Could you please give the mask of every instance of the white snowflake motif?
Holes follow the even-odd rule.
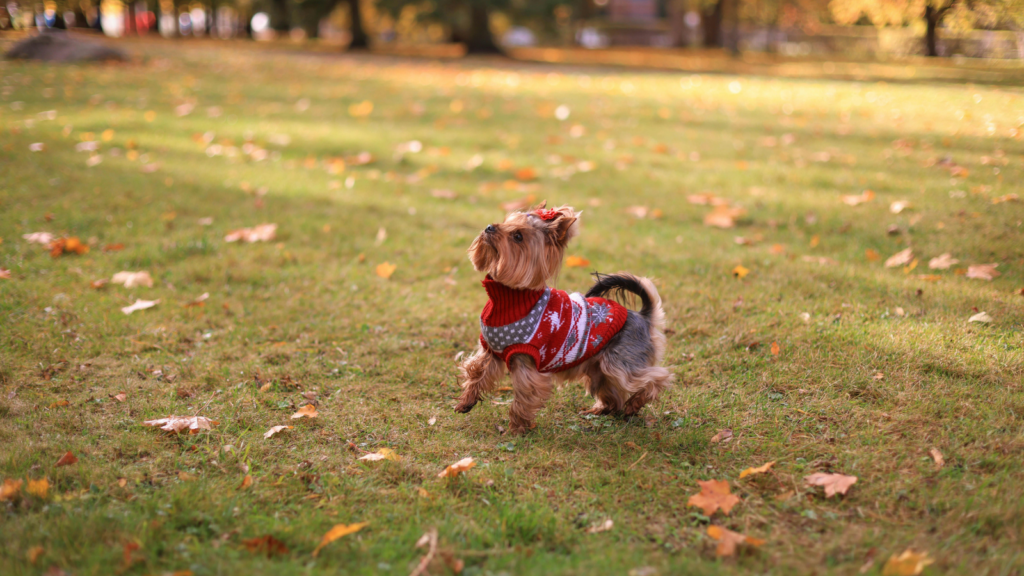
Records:
[[[611,320],[611,314],[608,306],[604,304],[593,304],[589,306],[593,324],[600,324]]]
[[[558,312],[554,311],[550,311],[547,315],[546,319],[551,327],[551,333],[556,332],[560,327],[562,323],[561,317]]]

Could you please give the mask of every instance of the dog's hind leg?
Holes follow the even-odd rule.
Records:
[[[510,365],[514,398],[510,409],[510,424],[509,433],[516,435],[525,433],[535,426],[534,420],[536,413],[544,404],[552,393],[552,380],[550,376],[539,372],[535,367],[533,358],[524,354],[514,354],[511,359]]]
[[[595,399],[594,405],[590,408],[581,412],[581,414],[602,415],[617,413],[622,409],[623,397],[619,388],[601,371],[600,362],[593,362],[588,367],[586,374],[588,379],[587,390]]]
[[[630,382],[628,388],[635,391],[626,402],[623,412],[625,416],[632,416],[639,412],[646,404],[655,400],[661,392],[671,384],[674,376],[667,368],[655,366],[639,370],[629,375]]]
[[[472,409],[482,396],[493,389],[504,373],[504,363],[497,357],[479,345],[476,352],[460,366],[463,391],[455,408],[456,412],[467,413]]]

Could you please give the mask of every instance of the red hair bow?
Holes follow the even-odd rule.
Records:
[[[544,209],[538,209],[532,213],[544,221],[552,220],[560,216],[560,212],[556,210],[552,209],[542,210]]]

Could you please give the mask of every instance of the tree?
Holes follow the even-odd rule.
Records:
[[[368,37],[363,26],[362,17],[362,12],[360,4],[360,0],[347,0],[349,8],[349,14],[351,38],[349,49],[356,48],[366,48],[369,46]]]
[[[938,45],[938,31],[947,15],[954,10],[971,11],[972,6],[984,6],[984,0],[977,2],[973,0],[832,0],[829,5],[835,20],[841,24],[853,24],[865,15],[876,27],[895,26],[902,26],[908,22],[917,18],[923,18],[926,24],[925,45],[926,56],[934,57],[939,56]]]
[[[462,42],[466,45],[468,53],[499,53],[500,49],[490,28],[490,17],[491,11],[511,8],[511,0],[437,0],[427,3],[404,0],[378,0],[377,8],[395,16],[407,6],[411,6],[417,9],[417,17],[422,21],[429,21],[443,23],[451,28],[453,40]]]

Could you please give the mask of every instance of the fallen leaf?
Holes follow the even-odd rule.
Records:
[[[139,286],[153,287],[153,280],[148,272],[144,271],[135,272],[123,271],[115,274],[110,281],[115,284],[122,284],[126,288],[131,288]]]
[[[715,196],[714,194],[708,193],[701,193],[699,194],[692,194],[687,196],[686,198],[689,203],[697,205],[704,205],[721,206],[728,205],[729,200]]]
[[[992,198],[992,203],[996,204],[1013,201],[1019,201],[1019,195],[1015,193],[1011,193],[1001,196]]]
[[[644,218],[648,215],[649,211],[648,207],[644,206],[631,206],[624,209],[625,213],[640,219]]]
[[[447,467],[437,475],[442,478],[446,477],[454,477],[465,472],[477,465],[472,457],[467,457]]]
[[[297,412],[291,415],[291,419],[298,419],[303,417],[313,419],[317,418],[319,414],[315,407],[311,404],[306,404],[300,408]]]
[[[328,544],[342,537],[359,531],[366,526],[369,522],[363,522],[346,525],[344,524],[337,524],[324,535],[320,543],[311,554],[315,557],[317,557],[321,549]]]
[[[905,265],[910,263],[913,259],[913,252],[912,248],[907,248],[890,257],[885,262],[885,266],[891,268]]]
[[[56,237],[52,234],[48,232],[37,232],[33,233],[25,234],[21,237],[31,243],[37,243],[45,246],[49,246],[54,241]]]
[[[969,323],[972,322],[989,323],[993,321],[993,318],[985,312],[983,311],[971,316],[968,320]]]
[[[249,552],[256,554],[265,554],[268,558],[277,555],[287,554],[289,551],[284,543],[270,535],[242,540],[242,543]]]
[[[144,425],[149,426],[158,427],[162,430],[177,433],[187,430],[192,434],[199,433],[200,430],[212,430],[212,426],[218,425],[219,422],[208,419],[210,418],[196,416],[190,417],[182,417],[173,415],[165,418],[147,421],[142,422]]]
[[[436,423],[437,419],[436,417],[431,417],[428,421],[428,425],[432,426]]]
[[[276,232],[277,224],[269,223],[263,223],[251,228],[242,228],[230,232],[224,237],[224,241],[229,242],[235,242],[241,240],[250,243],[273,240],[276,236]]]
[[[431,196],[438,198],[444,199],[453,200],[457,198],[457,194],[453,191],[448,189],[431,189]]]
[[[725,442],[733,438],[733,431],[730,429],[723,429],[714,435],[710,440],[711,443]]]
[[[127,397],[126,393],[121,392],[115,395],[110,396],[117,401],[122,403],[126,401]]]
[[[771,345],[770,351],[773,356],[778,356],[780,352],[780,345],[776,342],[773,341]]]
[[[90,283],[90,287],[94,289],[100,289],[105,287],[108,283],[108,279],[102,278],[104,279],[99,279],[95,280]]]
[[[766,543],[766,540],[754,538],[739,533],[731,531],[723,527],[715,525],[709,525],[707,532],[708,536],[717,541],[716,554],[719,557],[727,557],[735,555],[737,550],[738,546],[743,545],[758,547]]]
[[[89,246],[83,243],[76,237],[70,237],[66,238],[56,238],[49,246],[51,257],[55,258],[65,254],[73,253],[80,255],[89,252]]]
[[[103,247],[103,252],[114,252],[123,250],[125,247],[123,243],[111,243],[113,244],[108,244]]]
[[[865,252],[865,256],[868,261],[877,261],[881,259],[881,255],[876,251],[872,249],[867,249]]]
[[[252,486],[253,482],[252,476],[247,474],[244,477],[239,488],[243,490],[248,488]]]
[[[19,495],[23,484],[23,480],[17,479],[7,478],[1,486],[0,484],[0,502],[14,499]]]
[[[690,496],[687,503],[690,506],[700,507],[706,516],[710,516],[717,510],[721,509],[727,515],[731,510],[740,500],[738,496],[731,494],[728,481],[724,480],[711,480],[707,481],[696,481],[701,487],[701,492],[697,494]]]
[[[183,305],[184,307],[188,308],[193,307],[204,306],[206,301],[209,297],[209,293],[204,293],[199,296],[193,300]]]
[[[970,265],[966,275],[968,279],[980,279],[990,281],[1002,274],[994,269],[1000,264],[994,264]]]
[[[958,259],[952,257],[951,253],[944,253],[937,257],[930,259],[928,265],[929,269],[940,269],[944,270],[949,268],[953,265],[959,263]]]
[[[389,279],[397,268],[397,265],[391,264],[386,261],[376,266],[375,271],[376,275],[384,279]]]
[[[177,475],[180,481],[185,482],[189,482],[194,480],[198,477],[185,471],[178,471]]]
[[[565,262],[566,267],[585,267],[590,265],[590,261],[581,257],[577,256],[569,256]]]
[[[525,167],[518,170],[514,173],[514,177],[518,180],[523,181],[531,181],[537,179],[538,175],[535,169],[531,167]]]
[[[381,448],[378,452],[367,454],[359,458],[359,460],[372,461],[386,460],[397,461],[401,460],[400,456],[392,450],[388,448]]]
[[[908,549],[898,556],[894,554],[890,557],[884,566],[882,572],[882,576],[915,576],[921,574],[925,567],[935,562],[930,558],[926,552],[916,553],[911,549]]]
[[[944,458],[942,454],[938,449],[933,447],[929,450],[929,454],[932,458],[936,465],[936,468],[942,468],[945,462]]]
[[[147,309],[153,307],[161,301],[159,299],[152,301],[136,299],[135,303],[129,306],[120,308],[124,314],[129,315],[136,311]]]
[[[819,256],[803,255],[800,259],[805,262],[816,263],[820,265],[835,265],[839,263],[836,260],[828,257],[823,256]]]
[[[607,519],[602,523],[593,525],[588,528],[586,532],[591,534],[598,533],[610,530],[613,528],[614,524],[613,520]]]
[[[26,556],[31,564],[36,564],[39,558],[43,553],[45,549],[41,546],[37,545],[30,548],[27,552]]]
[[[117,483],[119,487],[124,488],[127,484],[127,479],[122,477],[123,478],[118,478]]]
[[[286,429],[292,429],[292,426],[281,425],[279,426],[273,426],[264,434],[264,438],[268,439],[270,438],[279,432]]]
[[[726,229],[735,227],[737,220],[743,217],[746,213],[745,209],[724,205],[720,205],[715,207],[712,211],[704,216],[703,223],[708,226]]]
[[[0,279],[11,279],[11,271],[8,269],[1,267],[0,268]]]
[[[46,478],[40,478],[42,479],[35,480],[29,479],[26,486],[25,491],[29,494],[38,498],[43,499],[47,497],[50,484]]]
[[[910,202],[904,201],[895,201],[890,204],[889,210],[893,214],[898,214],[912,206]]]
[[[738,279],[742,279],[749,274],[750,270],[741,265],[737,265],[731,272],[734,277]]]
[[[71,465],[75,464],[78,460],[72,452],[68,451],[63,455],[60,458],[56,463],[55,466],[59,467]]]
[[[840,200],[844,203],[850,206],[857,206],[863,203],[868,202],[874,199],[875,193],[870,190],[865,190],[862,194],[856,195],[841,195]]]
[[[764,473],[768,471],[775,463],[775,461],[771,461],[761,466],[748,468],[740,472],[739,478],[745,478],[745,477]]]
[[[839,474],[816,473],[803,478],[809,485],[825,487],[824,488],[826,498],[831,497],[836,494],[846,494],[847,490],[859,479],[854,476]]]

